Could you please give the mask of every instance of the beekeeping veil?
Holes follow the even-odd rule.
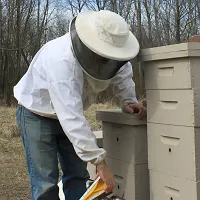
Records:
[[[93,78],[100,81],[107,81],[111,79],[118,71],[122,66],[137,55],[139,51],[139,45],[137,40],[134,35],[130,32],[127,24],[124,19],[117,14],[110,11],[103,10],[101,11],[87,11],[81,13],[71,21],[70,26],[70,34],[72,42],[73,51],[81,66],[84,72],[88,74],[90,78]]]

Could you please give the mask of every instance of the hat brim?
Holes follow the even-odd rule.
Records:
[[[95,24],[95,20],[97,19],[97,11],[86,11],[88,12],[83,12],[81,13],[77,16],[75,24],[77,33],[82,42],[90,49],[97,54],[106,58],[119,61],[125,61],[130,60],[137,56],[139,52],[140,47],[138,42],[136,38],[132,33],[130,30],[129,35],[129,37],[127,41],[123,47],[114,46],[107,42],[99,38]]]

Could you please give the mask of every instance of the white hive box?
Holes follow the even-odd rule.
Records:
[[[200,43],[184,43],[182,44],[172,45],[160,47],[141,50],[140,55],[141,66],[144,68],[146,94],[148,111],[147,112],[148,151],[148,164],[150,171],[150,196],[151,200],[200,200],[200,191],[199,182],[200,176],[199,169],[200,159],[199,155],[200,149],[200,132],[198,127],[200,127],[200,81],[199,77],[200,71],[199,62],[200,64]]]
[[[160,47],[141,50],[140,57],[141,55],[142,66],[144,67],[145,81],[145,86],[146,90],[159,89],[189,89],[199,87],[200,83],[199,75],[200,71],[199,62],[200,64],[200,43],[181,43],[183,44],[172,45]]]
[[[63,187],[62,180],[60,180],[58,184],[59,190],[59,196],[60,200],[65,200],[65,196],[63,191]]]
[[[112,109],[108,110],[101,110],[96,112],[96,119],[103,122],[108,122],[118,124],[123,124],[133,126],[146,125],[146,117],[144,116],[143,120],[138,120],[138,116],[136,112],[136,114],[128,114],[121,111],[121,109]]]
[[[147,97],[147,104],[148,108],[147,117],[147,121],[151,123],[169,124],[173,125],[190,126],[194,126],[199,127],[200,125],[200,91],[199,89],[195,89],[193,90],[148,90],[146,91]]]
[[[146,66],[145,71],[145,89],[149,90],[152,89],[189,89],[193,88],[200,83],[200,80],[198,76],[200,69],[199,67],[200,57],[196,58],[178,58],[167,60],[162,60],[149,62],[143,65]]]
[[[127,200],[149,200],[149,178],[147,150],[147,134],[146,117],[142,120],[138,120],[138,114],[128,114],[124,113],[120,110],[108,110],[106,111],[97,111],[97,120],[102,121],[103,135],[103,146],[107,153],[106,161],[108,165],[113,173],[115,177],[115,187],[114,192],[117,196],[122,197]]]
[[[128,164],[128,163],[118,160],[109,158],[105,158],[108,165],[111,169],[115,177],[115,187],[113,192],[119,197],[123,197],[123,199],[130,200],[149,200],[149,177],[148,168],[147,164],[137,165]]]
[[[94,133],[96,138],[98,147],[103,148],[103,135],[102,131],[95,131],[92,133]]]
[[[91,181],[92,179],[93,181],[96,177],[96,166],[90,163],[87,163],[87,169],[89,173]],[[103,135],[102,131],[94,131],[95,137],[96,135],[97,143],[98,147],[103,148]]]
[[[161,172],[170,175],[175,176],[194,181],[200,181],[200,128],[189,127],[168,125],[154,124],[148,124],[148,151],[149,169]]]
[[[159,47],[150,48],[141,50],[139,56],[141,61],[151,61],[160,60],[177,58],[194,57],[199,57],[200,53],[200,43],[198,42],[187,42],[189,43],[184,43],[172,45],[163,46]]]
[[[95,180],[97,172],[96,174],[96,166],[90,163],[87,163],[87,169],[90,176],[91,181],[92,180]]]
[[[181,43],[183,44],[172,45],[160,47],[141,50],[140,56],[142,65],[144,70],[145,78],[145,87],[147,92],[148,117],[147,121],[153,123],[169,124],[187,126],[200,126],[200,110],[199,106],[200,96],[200,78],[199,80],[200,69],[199,65],[200,61],[200,43]]]
[[[200,198],[200,183],[191,181],[176,177],[170,176],[165,175],[161,173],[153,171],[150,171],[150,200],[199,200]]]
[[[119,110],[111,110],[109,111],[97,111],[97,120],[102,121],[103,133],[103,142],[104,148],[107,153],[107,157],[108,157],[123,161],[133,164],[133,165],[146,163],[148,162],[147,155],[147,134],[146,119],[144,116],[144,120],[138,120],[138,114],[127,114],[123,113]]]
[[[113,158],[124,161],[128,163],[137,164],[147,163],[148,162],[147,157],[147,130],[146,125],[144,126],[130,126],[121,124],[117,124],[105,122],[103,123],[104,143],[104,148],[107,152],[107,156]]]

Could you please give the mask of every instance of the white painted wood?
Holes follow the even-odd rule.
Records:
[[[144,69],[145,79],[145,88],[146,90],[153,89],[185,89],[192,88],[191,79],[190,61],[187,57],[182,59],[178,59],[164,60],[149,62],[144,63],[145,71]]]
[[[150,173],[150,200],[199,200],[200,198],[200,183],[198,182],[191,181],[184,179],[176,177],[166,175],[166,174],[159,173],[151,170]]]
[[[95,180],[96,176],[96,166],[90,163],[88,163],[87,168],[88,172],[90,176],[91,181],[92,180]]]
[[[147,125],[133,126],[128,125],[111,123],[107,122],[103,122],[103,138],[104,148],[107,152],[107,156],[113,158],[129,163],[136,164],[141,164],[146,163],[148,162],[147,157]]]
[[[102,149],[103,145],[103,132],[101,131],[93,131],[94,135],[95,134],[97,140],[97,144],[99,148],[100,146]]]
[[[189,127],[168,125],[159,124],[155,124],[149,123],[148,126],[148,151],[149,169],[171,175],[194,181],[200,181],[200,128]]]
[[[59,181],[58,185],[59,187],[59,196],[60,200],[65,200],[65,196],[63,192],[63,188],[62,190],[63,186],[62,181]]]
[[[102,139],[103,138],[103,134],[102,131],[93,131],[93,132],[95,135],[97,139]]]
[[[144,56],[145,55],[158,54],[172,52],[177,52],[182,51],[180,52],[187,50],[196,50],[200,49],[200,43],[198,42],[187,42],[189,43],[184,43],[168,45],[156,47],[144,49],[141,50],[140,55]]]
[[[87,165],[87,169],[89,173],[90,177],[90,179],[94,180],[96,177],[96,166],[92,165],[94,164],[88,163]],[[98,147],[103,148],[103,132],[101,131],[94,131],[93,133],[95,134],[97,141],[97,143]]]
[[[199,89],[195,89],[193,90],[147,90],[146,95],[147,93],[147,105],[148,109],[147,116],[147,121],[150,123],[156,123],[173,125],[190,126],[195,126],[199,127],[200,125],[199,114],[200,116],[200,91]]]
[[[106,160],[108,165],[111,169],[115,177],[115,186],[114,191],[113,193],[128,200],[149,200],[149,174],[147,164],[137,165],[136,166],[114,159],[108,158],[107,156]]]
[[[198,58],[186,58],[174,59],[145,62],[143,63],[145,78],[145,88],[146,90],[150,90],[155,89],[155,90],[162,89],[190,89],[194,88],[199,87],[200,81],[198,74],[200,73],[200,69],[199,65],[200,61],[200,53]]]
[[[140,51],[139,58],[140,61],[146,61],[159,60],[175,58],[191,57],[195,57],[200,55],[200,43],[196,42],[197,43],[184,43],[172,45],[157,47],[153,48],[143,49]]]
[[[96,114],[96,119],[100,121],[106,122],[110,122],[118,124],[135,125],[133,126],[142,125],[146,125],[146,116],[144,116],[142,120],[139,120],[138,118],[138,114],[136,113],[132,114],[128,114],[121,111],[121,109],[113,109],[109,110],[105,110],[97,111]]]
[[[199,77],[200,71],[200,43],[181,43],[183,44],[172,45],[147,49],[141,50],[139,57],[142,66],[144,70],[145,78],[145,84],[147,100],[148,144],[148,164],[150,171],[150,188],[151,200],[200,200],[200,183],[195,181],[200,181],[200,127],[200,81]]]

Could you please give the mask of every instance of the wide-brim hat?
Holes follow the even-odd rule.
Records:
[[[133,34],[129,29],[128,25],[124,19],[119,15],[113,12],[105,10],[99,11],[86,11],[79,13],[76,19],[75,25],[77,33],[81,41],[91,50],[95,53],[103,57],[114,60],[121,61],[127,61],[132,59],[137,56],[140,47],[138,42],[136,38]]]

